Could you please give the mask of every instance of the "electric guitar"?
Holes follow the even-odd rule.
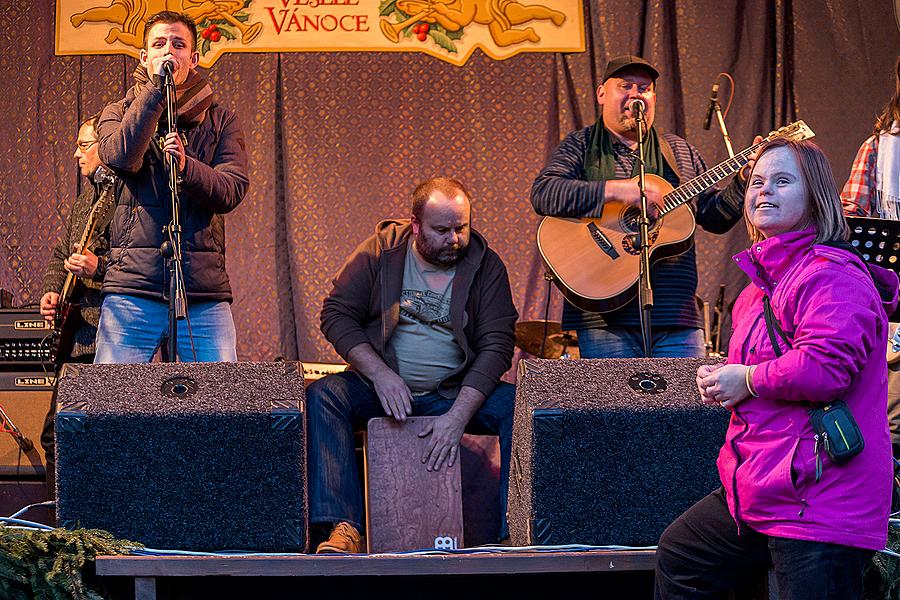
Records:
[[[70,356],[74,342],[74,334],[81,322],[80,306],[70,301],[78,279],[73,273],[69,272],[60,291],[53,322],[53,329],[50,335],[51,359],[58,367]],[[100,166],[95,174],[94,179],[100,188],[99,198],[94,204],[88,216],[86,224],[78,244],[79,252],[86,250],[96,239],[96,233],[107,226],[116,203],[115,191],[117,179],[114,174]]]
[[[543,217],[537,231],[537,246],[542,259],[554,282],[568,301],[584,310],[608,312],[619,308],[636,296],[640,261],[639,208],[618,202],[607,201],[599,218],[575,218]],[[660,177],[650,174],[645,175],[646,185],[659,191],[664,201],[657,216],[651,219],[650,236],[650,263],[688,251],[692,242],[696,224],[693,211],[687,202],[737,171],[749,162],[749,157],[765,142],[778,137],[800,141],[814,137],[814,132],[801,120],[770,133],[762,142],[753,145],[676,188]]]

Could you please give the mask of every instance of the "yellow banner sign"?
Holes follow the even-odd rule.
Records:
[[[126,54],[137,57],[142,47],[146,18],[163,9],[189,14],[198,24],[200,66],[209,67],[223,54],[230,52],[340,51],[422,52],[459,66],[463,65],[477,47],[497,61],[524,52],[579,52],[585,49],[582,0],[540,0],[539,4],[528,4],[514,0],[57,0],[56,53],[60,55],[99,54]]]

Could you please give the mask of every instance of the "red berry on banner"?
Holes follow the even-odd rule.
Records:
[[[412,30],[414,34],[418,34],[420,32],[422,24],[420,23],[414,26]]]
[[[210,33],[211,33],[210,28],[207,28],[202,31],[201,36],[204,39],[209,39]]]
[[[214,23],[210,25],[209,28],[212,31],[210,32],[215,31],[218,29],[218,26]]]
[[[430,24],[426,22],[421,24],[421,28],[420,31],[427,34],[429,32],[430,28]]]
[[[213,42],[218,42],[221,38],[221,32],[217,30],[213,30],[210,34],[210,35],[209,39]]]
[[[420,42],[424,42],[427,38],[428,37],[426,33],[420,30],[418,34],[417,33],[417,38]]]

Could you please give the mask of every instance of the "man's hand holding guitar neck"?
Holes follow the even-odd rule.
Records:
[[[64,266],[66,270],[76,277],[87,278],[91,278],[96,274],[98,266],[99,260],[95,254],[89,250],[84,250],[83,253],[79,252],[80,248],[76,243],[75,250],[68,258],[64,260]],[[60,294],[56,292],[46,292],[40,300],[40,312],[44,319],[51,323],[54,321],[59,303],[60,299]]]

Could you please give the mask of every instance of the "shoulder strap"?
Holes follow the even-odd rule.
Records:
[[[664,134],[659,134],[659,139],[661,151],[666,162],[675,174],[679,181],[683,180],[672,149]]]
[[[790,349],[791,343],[774,314],[768,295],[764,295],[763,301],[764,305],[764,316],[768,334],[776,356],[779,357],[784,354],[776,337],[776,332]]]

